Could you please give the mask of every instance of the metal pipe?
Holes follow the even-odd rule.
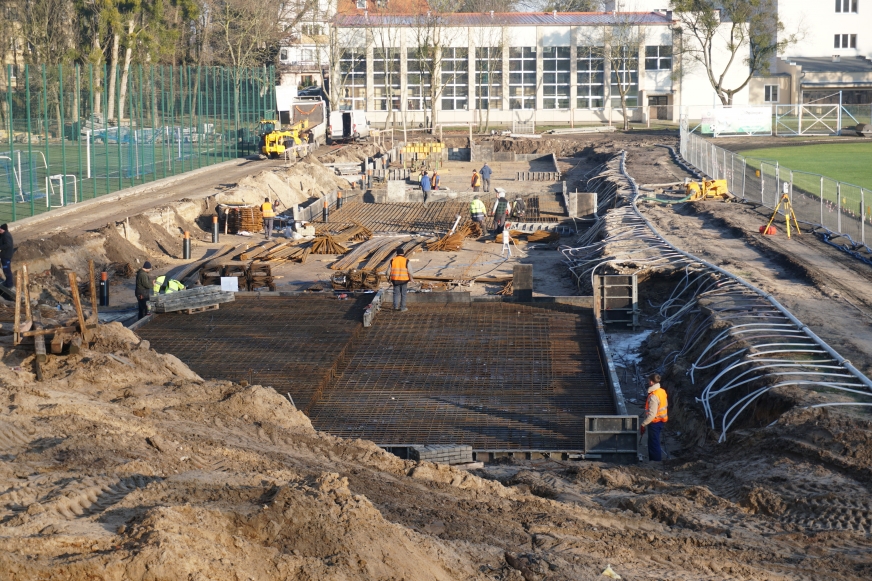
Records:
[[[212,243],[219,243],[219,227],[218,218],[217,214],[212,217]]]
[[[191,244],[190,233],[187,231],[185,231],[183,241],[183,259],[187,260],[191,260]]]

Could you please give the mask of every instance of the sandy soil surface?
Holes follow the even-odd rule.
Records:
[[[240,383],[202,381],[173,356],[158,354],[127,329],[115,324],[100,326],[95,344],[77,356],[49,357],[43,382],[35,382],[32,353],[0,338],[0,579],[140,580],[399,579],[597,580],[608,565],[625,579],[723,580],[872,579],[872,422],[867,414],[826,409],[801,409],[810,396],[797,390],[781,392],[753,421],[732,432],[727,444],[716,445],[701,424],[691,393],[675,393],[666,436],[670,458],[660,465],[615,466],[591,462],[509,462],[471,471],[400,460],[367,442],[343,440],[313,431],[306,417],[272,389]],[[852,295],[829,281],[836,278],[850,288],[866,279],[863,270],[842,262],[814,240],[754,237],[761,218],[750,208],[730,203],[644,210],[675,243],[770,287],[783,303],[812,317],[827,303],[814,329],[860,366],[848,350],[871,352],[856,327],[867,326],[862,286]],[[581,158],[592,164],[622,144],[629,150],[629,171],[642,183],[674,181],[683,173],[668,161],[666,149],[651,147],[661,136],[619,136]],[[660,360],[682,336],[650,338],[642,348],[642,366]],[[678,370],[667,377],[669,390],[685,386]]]

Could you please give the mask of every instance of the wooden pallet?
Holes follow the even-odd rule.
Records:
[[[218,310],[220,306],[219,304],[211,305],[180,310],[182,311],[178,311],[185,314],[191,314],[209,311]]]

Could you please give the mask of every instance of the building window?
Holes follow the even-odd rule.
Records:
[[[657,46],[645,46],[646,53],[645,66],[645,70],[671,70],[672,66],[672,46],[668,45],[661,45]]]
[[[357,9],[366,10],[367,6],[366,0],[356,0],[356,5]]]
[[[442,103],[442,110],[461,110],[467,108],[469,79],[469,56],[467,48],[443,48],[441,65]]]
[[[430,95],[431,87],[431,68],[432,60],[429,56],[426,49],[409,48],[407,55],[407,109],[411,111],[419,111],[432,108]]]
[[[509,109],[534,109],[536,104],[536,47],[510,47],[509,54],[510,75],[509,80]]]
[[[393,48],[381,49],[376,47],[373,51],[373,83],[374,109],[384,111],[400,109],[400,89],[401,81],[400,54],[399,49]]]
[[[858,0],[835,0],[835,11],[838,13],[858,13]]]
[[[282,62],[288,62],[289,58],[289,50],[286,48],[281,48],[280,51],[280,55],[279,60]]]
[[[835,34],[834,37],[834,48],[857,48],[857,34]]]
[[[778,103],[778,85],[764,85],[764,102],[769,103]]]
[[[589,47],[579,46],[577,62],[577,107],[584,109],[602,108],[604,95],[604,60],[602,54],[602,50],[595,47]]]
[[[570,64],[570,47],[543,47],[543,109],[569,109],[571,79]]]
[[[476,47],[476,109],[501,109],[502,105],[502,47]]]
[[[365,110],[366,99],[365,95],[366,83],[366,61],[365,48],[354,48],[346,51],[341,56],[339,82],[341,99],[340,100],[340,110]]]
[[[302,33],[307,36],[319,36],[323,34],[323,30],[321,24],[303,24],[301,27]]]
[[[627,107],[636,107],[638,103],[638,59],[636,51],[626,47],[616,48],[617,54],[609,59],[612,65],[611,80],[611,107],[616,108],[621,107],[621,93],[624,91]]]

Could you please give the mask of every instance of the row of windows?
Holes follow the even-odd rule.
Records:
[[[858,13],[858,0],[835,0],[835,11],[838,13]]]
[[[857,48],[857,34],[835,34],[834,37],[834,48]]]
[[[548,109],[569,109],[571,70],[570,47],[544,47],[542,54],[543,71],[542,76],[543,108]],[[511,47],[509,51],[508,101],[510,109],[533,109],[536,105],[537,82],[536,69],[536,47]],[[469,53],[467,48],[445,48],[442,53],[441,92],[439,96],[442,110],[467,110],[469,103]],[[603,108],[605,96],[605,60],[600,49],[593,47],[578,47],[576,75],[577,94],[576,107],[581,108]],[[494,47],[475,48],[476,70],[474,80],[476,109],[500,109],[502,105],[502,49]],[[400,109],[400,49],[377,50],[373,51],[373,85],[374,106],[376,110]],[[431,107],[430,59],[418,49],[412,47],[407,54],[407,110],[423,110]],[[366,65],[363,50],[349,52],[340,62],[340,83],[343,87],[343,107],[362,110],[365,106],[365,89]],[[638,102],[638,59],[635,53],[629,52],[613,60],[610,84],[613,108],[620,105],[620,94],[624,93],[628,106],[635,107]],[[671,70],[672,46],[650,46],[646,48],[645,62],[647,70]]]

